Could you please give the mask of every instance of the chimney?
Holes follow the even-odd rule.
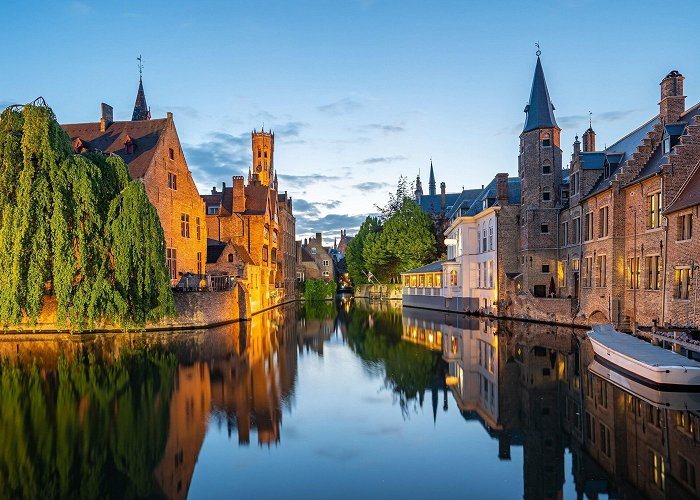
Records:
[[[446,208],[446,186],[445,182],[441,182],[440,186],[441,192],[440,196],[441,202],[441,211],[444,211]]]
[[[232,180],[233,182],[233,212],[241,213],[245,211],[246,203],[244,184],[244,176],[233,176]]]
[[[591,127],[588,128],[583,135],[583,152],[591,152],[595,151],[595,133]]]
[[[684,78],[677,70],[673,70],[664,78],[660,84],[661,88],[660,116],[664,123],[676,123],[685,109],[685,97],[683,94],[683,84]]]
[[[211,191],[212,196],[213,195],[217,194],[217,190],[216,186],[214,186]]]
[[[100,131],[103,132],[113,123],[113,107],[105,103],[101,103],[101,112],[100,127]]]
[[[501,206],[508,205],[509,201],[508,190],[508,173],[498,173],[496,176],[496,202]]]
[[[316,235],[317,244],[321,246],[322,246],[322,234],[321,232],[317,232]]]

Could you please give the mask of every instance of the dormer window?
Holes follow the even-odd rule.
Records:
[[[666,133],[663,138],[662,143],[662,153],[665,155],[669,153],[670,153],[671,147],[671,136]]]
[[[133,154],[134,150],[134,144],[131,138],[127,135],[126,139],[125,139],[124,143],[126,154]]]
[[[606,160],[605,159],[604,166],[604,178],[608,178],[610,175],[610,165],[608,161]]]
[[[86,151],[87,149],[86,145],[79,137],[74,140],[73,145],[74,153],[79,154]]]

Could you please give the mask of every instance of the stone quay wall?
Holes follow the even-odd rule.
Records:
[[[381,296],[383,299],[396,300],[402,300],[402,292],[403,286],[400,284],[366,284],[364,285],[356,285],[354,289],[354,297],[359,298],[373,298]]]

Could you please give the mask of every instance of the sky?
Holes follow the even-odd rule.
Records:
[[[0,108],[44,97],[62,123],[99,121],[101,101],[113,105],[116,120],[130,120],[138,85],[137,55],[142,55],[144,89],[154,119],[172,111],[190,170],[202,194],[248,171],[251,159],[250,132],[261,127],[275,131],[275,163],[280,189],[293,197],[298,238],[322,231],[327,243],[344,228],[352,235],[367,215],[384,205],[402,175],[413,181],[420,171],[425,192],[431,157],[438,185],[444,181],[450,193],[487,184],[498,171],[517,175],[518,143],[536,61],[535,42],[540,42],[543,67],[562,137],[563,161],[570,159],[574,137],[587,129],[590,110],[599,148],[612,143],[658,113],[659,81],[674,68],[684,74],[688,107],[700,100],[700,60],[694,20],[700,13],[700,2],[679,0],[671,6],[659,1],[503,1],[497,2],[382,0],[190,1],[159,0],[134,2],[1,0],[4,23],[0,39],[5,55],[0,64]]]

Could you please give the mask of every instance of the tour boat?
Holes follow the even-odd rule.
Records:
[[[626,375],[636,378],[644,383],[674,390],[685,388],[700,390],[700,363],[673,352],[651,344],[630,335],[618,332],[610,325],[595,325],[588,335],[598,361]]]

